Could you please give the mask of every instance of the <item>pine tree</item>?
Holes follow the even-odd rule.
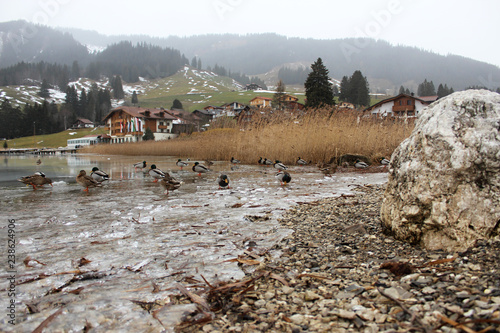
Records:
[[[350,78],[349,81],[349,87],[348,92],[347,101],[358,106],[368,106],[370,102],[369,92],[367,79],[362,75],[361,71],[356,70]]]
[[[150,140],[154,140],[154,135],[150,128],[148,126],[145,131],[145,133],[143,137],[143,140],[146,141]]]
[[[50,86],[47,81],[47,80],[44,79],[42,82],[40,90],[38,94],[41,97],[45,99],[50,98],[50,94],[49,90]]]
[[[332,84],[329,80],[329,71],[324,65],[321,58],[318,58],[316,62],[311,65],[312,70],[309,74],[304,84],[306,92],[306,100],[307,98],[306,107],[316,108],[325,105],[334,105],[333,93]]]
[[[111,85],[113,92],[113,98],[118,99],[122,99],[124,98],[124,94],[122,82],[121,77],[118,75],[111,80]]]
[[[182,104],[178,99],[174,99],[173,104],[172,103],[171,109],[183,109],[183,105]]]
[[[347,101],[347,99],[349,88],[349,79],[347,76],[343,76],[340,86],[340,93],[339,100],[343,101]]]
[[[136,91],[134,90],[132,95],[131,102],[131,103],[135,105],[139,103],[138,101],[138,97]]]
[[[285,100],[284,102],[286,87],[282,80],[280,79],[277,84],[276,91],[273,96],[273,100],[272,103],[274,107],[278,110],[282,110],[285,106]]]
[[[197,68],[197,60],[196,56],[192,58],[191,63],[191,67],[196,68]]]
[[[399,90],[399,94],[404,94],[405,92],[405,88],[401,85]]]

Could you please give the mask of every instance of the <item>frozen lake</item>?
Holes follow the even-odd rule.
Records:
[[[326,178],[316,167],[290,166],[291,183],[283,188],[274,177],[274,168],[255,165],[242,165],[232,171],[230,162],[215,162],[209,173],[199,176],[188,167],[182,171],[176,166],[174,157],[69,155],[44,157],[40,166],[33,156],[5,157],[0,164],[1,217],[0,240],[3,248],[7,249],[9,220],[15,224],[15,267],[9,269],[6,250],[0,268],[0,299],[3,310],[15,298],[16,326],[9,325],[5,310],[0,318],[0,331],[25,332],[32,331],[59,308],[64,310],[47,326],[52,330],[81,332],[87,324],[97,332],[121,331],[150,332],[171,331],[178,315],[176,307],[166,307],[161,322],[145,310],[139,303],[169,304],[169,295],[176,293],[175,283],[189,284],[204,277],[211,283],[218,280],[241,279],[245,273],[231,260],[249,250],[259,254],[291,232],[279,226],[277,220],[286,210],[298,203],[350,193],[356,184],[378,184],[387,182],[387,173],[338,173]],[[160,186],[147,174],[133,168],[132,164],[143,160],[172,175],[183,182],[181,188],[167,197]],[[80,169],[85,169],[89,175],[94,165],[108,173],[112,179],[101,188],[92,188],[87,194],[74,180]],[[15,179],[41,171],[54,181],[53,185],[35,191]],[[231,189],[219,190],[215,180],[222,171],[229,176]],[[15,297],[8,297],[9,277],[15,275]]]

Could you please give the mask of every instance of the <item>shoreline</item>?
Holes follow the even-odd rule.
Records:
[[[195,303],[204,310],[187,316],[177,328],[178,332],[405,332],[459,332],[463,330],[470,332],[498,332],[500,322],[500,240],[478,241],[476,246],[460,253],[448,253],[444,251],[430,251],[396,240],[382,233],[379,212],[386,184],[358,186],[354,195],[329,198],[296,206],[287,212],[280,220],[280,225],[295,231],[271,249],[262,253],[247,251],[247,257],[239,259],[246,276],[243,280],[189,291],[174,299],[174,303],[181,304]],[[195,293],[205,298],[204,302],[193,296]]]

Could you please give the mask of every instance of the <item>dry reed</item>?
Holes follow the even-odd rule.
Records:
[[[187,136],[183,135],[173,140],[105,145],[100,145],[89,148],[90,152],[100,154],[172,156],[202,160],[229,160],[232,156],[247,164],[255,164],[261,156],[288,164],[294,164],[298,157],[314,162],[328,162],[344,154],[359,154],[375,160],[381,157],[389,158],[393,151],[413,130],[413,121],[392,118],[376,119],[370,116],[365,116],[360,112],[344,112],[334,109],[319,109],[302,115],[278,112],[271,113],[265,112],[255,114],[251,125],[241,128],[218,128]]]

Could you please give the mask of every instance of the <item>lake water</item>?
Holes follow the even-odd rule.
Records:
[[[87,324],[99,332],[120,331],[147,332],[173,331],[173,325],[181,316],[183,307],[168,306],[155,318],[140,305],[147,303],[168,304],[177,282],[187,286],[205,278],[211,283],[221,280],[240,279],[245,275],[234,259],[248,251],[261,254],[292,231],[280,227],[277,220],[286,210],[298,203],[350,193],[355,185],[383,183],[387,181],[387,173],[339,173],[327,178],[313,166],[288,168],[293,180],[286,186],[280,186],[273,168],[254,165],[241,165],[234,169],[229,162],[215,162],[209,173],[199,176],[188,167],[181,171],[175,164],[176,157],[141,157],[77,155],[42,157],[42,165],[35,164],[38,157],[28,156],[4,157],[0,164],[0,180],[1,210],[0,241],[3,249],[7,249],[9,234],[15,238],[15,265],[9,268],[6,250],[2,251],[0,290],[0,331],[28,332],[33,330],[58,309],[64,309],[49,325],[51,330],[81,332]],[[133,163],[145,160],[184,182],[181,188],[166,196],[160,186],[148,174],[133,168]],[[85,169],[89,175],[94,165],[108,173],[112,179],[101,188],[92,188],[87,194],[74,180],[80,169]],[[47,186],[35,191],[15,179],[41,171],[54,181],[53,187]],[[230,189],[219,190],[215,179],[222,171],[230,177]],[[16,326],[10,326],[7,307],[12,298],[15,302]],[[15,277],[15,297],[8,296],[11,276]]]

